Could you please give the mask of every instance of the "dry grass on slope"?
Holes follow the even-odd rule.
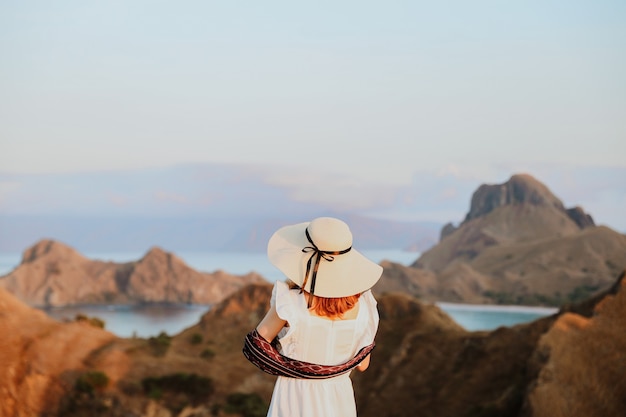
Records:
[[[60,323],[48,318],[43,312],[32,309],[19,301],[5,290],[0,288],[0,376],[0,416],[35,416],[56,410],[61,396],[72,390],[77,376],[88,369],[94,352],[99,352],[102,362],[96,365],[106,365],[111,384],[115,383],[125,372],[127,365],[123,354],[113,349],[107,348],[118,339],[112,334],[85,322]]]
[[[426,252],[415,262],[413,266],[435,271],[440,271],[453,262],[469,262],[486,250],[495,246],[505,246],[517,243],[539,240],[553,236],[566,236],[576,234],[581,231],[578,227],[564,212],[552,207],[536,206],[527,204],[522,205],[498,207],[484,216],[473,219],[463,224],[456,230]]]
[[[550,330],[540,341],[535,360],[543,362],[542,369],[536,382],[529,395],[524,416],[541,417],[588,417],[592,416],[613,417],[622,417],[626,408],[626,280],[623,273],[619,283],[614,289],[614,293],[605,297],[596,305],[594,315],[589,319],[574,313],[566,313],[561,316]]]
[[[530,295],[534,294],[553,295],[559,293],[564,297],[578,287],[585,286],[606,289],[626,266],[626,236],[605,227],[599,226],[585,229],[575,234],[562,237],[557,236],[536,241],[490,248],[470,263],[475,270],[492,277],[495,291],[507,291],[522,295]]]
[[[377,348],[372,355],[372,365],[364,374],[353,373],[359,416],[366,417],[390,416],[399,417],[421,415],[434,417],[487,416],[515,416],[522,405],[527,384],[536,376],[527,373],[526,363],[535,348],[537,340],[549,327],[554,318],[547,318],[530,324],[498,329],[493,332],[465,332],[446,315],[435,307],[422,304],[414,298],[391,293],[379,299],[381,321],[377,339]]]

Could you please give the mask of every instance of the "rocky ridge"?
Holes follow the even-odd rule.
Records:
[[[544,185],[529,175],[514,175],[504,184],[480,186],[472,197],[471,208],[458,228],[448,224],[442,230],[440,242],[425,252],[409,267],[391,263],[386,264],[383,278],[374,290],[380,293],[403,287],[409,292],[426,300],[443,300],[451,302],[559,305],[565,302],[584,299],[591,294],[609,286],[614,278],[626,265],[626,236],[603,226],[595,226],[592,218],[579,207],[566,209],[558,198]]]
[[[554,209],[559,212],[564,213],[574,221],[578,223],[577,219],[585,219],[579,227],[593,226],[594,222],[590,216],[584,214],[581,207],[577,209],[582,212],[582,216],[575,216],[579,213],[575,210],[571,213],[564,208],[562,201],[555,196],[546,186],[528,174],[518,174],[512,176],[505,184],[483,184],[475,191],[472,197],[470,210],[465,217],[464,223],[479,217],[485,216],[499,207],[515,205],[526,204]]]
[[[253,273],[241,276],[232,275],[222,271],[207,273],[194,270],[173,254],[156,247],[152,248],[138,261],[123,263],[106,262],[88,259],[69,246],[53,240],[42,240],[25,251],[20,265],[7,275],[0,277],[0,286],[30,305],[41,307],[61,306],[85,304],[127,304],[159,302],[209,304],[216,303],[246,284],[265,281],[260,275]]]

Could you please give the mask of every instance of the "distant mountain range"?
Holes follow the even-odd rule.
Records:
[[[241,287],[251,283],[265,282],[261,276],[255,273],[251,273],[241,276],[236,276],[220,270],[212,273],[200,272],[191,268],[173,254],[168,253],[157,247],[152,247],[140,260],[123,263],[106,262],[87,259],[71,247],[56,241],[43,240],[24,251],[22,262],[11,272],[0,278],[0,288],[4,288],[29,305],[40,307],[54,307],[74,305],[169,303],[213,304],[220,301]]]
[[[159,218],[141,217],[114,217],[94,218],[42,216],[7,216],[2,219],[2,237],[0,241],[0,252],[20,252],[41,239],[49,239],[63,242],[84,252],[89,251],[137,252],[156,245],[171,251],[204,251],[263,252],[272,233],[283,225],[311,220],[313,218],[292,216],[281,218],[260,218],[256,217],[228,218],[192,217]],[[340,217],[350,224],[355,240],[361,249],[401,249],[420,251],[431,247],[438,239],[441,223],[425,222],[407,222],[370,218],[343,213],[320,212],[319,215],[330,215]]]
[[[436,242],[440,221],[403,221],[367,214],[395,203],[398,191],[395,187],[377,187],[340,176],[336,177],[329,186],[320,185],[324,175],[315,178],[288,167],[256,167],[222,164],[199,164],[120,172],[100,172],[80,174],[52,174],[46,175],[0,174],[0,251],[20,251],[44,238],[61,241],[81,251],[138,251],[156,245],[172,251],[198,250],[263,251],[272,232],[280,226],[327,215],[343,218],[353,226],[360,247],[380,249],[427,248]]]
[[[271,232],[282,225],[328,215],[346,219],[355,230],[355,240],[363,249],[412,249],[423,251],[437,243],[442,225],[463,217],[467,211],[469,195],[487,178],[508,178],[509,172],[479,176],[460,174],[453,168],[439,172],[418,171],[404,184],[389,184],[326,172],[312,173],[293,166],[254,166],[227,164],[188,164],[170,167],[122,171],[77,173],[23,174],[0,173],[0,251],[9,252],[21,251],[43,238],[62,241],[82,252],[107,251],[143,251],[154,245],[174,252],[183,251],[221,250],[236,251],[263,250]],[[626,231],[622,213],[626,207],[622,192],[626,168],[598,168],[573,167],[548,175],[542,173],[542,179],[559,191],[564,201],[574,202],[593,212],[596,223],[614,225],[615,230]]]

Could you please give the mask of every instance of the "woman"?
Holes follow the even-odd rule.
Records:
[[[363,372],[368,366],[378,323],[376,303],[370,289],[382,275],[382,268],[352,248],[352,235],[346,223],[334,218],[322,217],[311,221],[281,228],[271,238],[268,244],[268,256],[271,262],[287,276],[287,282],[276,282],[273,289],[270,309],[257,327],[256,332],[266,341],[279,340],[278,351],[286,357],[308,364],[314,371],[312,375],[300,377],[278,376],[267,416],[276,417],[344,417],[357,416],[352,383],[349,377],[352,366]],[[341,368],[346,363],[350,364],[338,375],[328,373],[320,377],[325,369]]]

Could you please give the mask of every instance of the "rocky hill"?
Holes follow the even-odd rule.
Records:
[[[560,415],[571,417],[600,416],[622,416],[626,407],[626,361],[624,355],[626,349],[626,270],[605,296],[596,297],[597,302],[592,305],[581,304],[579,310],[570,306],[564,309],[558,319],[540,339],[538,345],[529,362],[529,368],[537,377],[527,390],[527,394],[520,417],[550,417]]]
[[[579,208],[574,210],[565,209],[562,202],[544,185],[529,175],[514,175],[505,184],[489,185],[481,185],[474,193],[471,199],[471,207],[464,220],[459,227],[453,230],[448,229],[439,244],[424,253],[414,265],[429,270],[440,271],[452,263],[465,262],[472,260],[491,247],[556,237],[575,235],[582,229],[594,226],[593,220]],[[577,217],[569,213],[578,213]],[[581,218],[589,219],[581,222]]]
[[[0,277],[0,286],[30,305],[39,307],[60,306],[83,304],[125,304],[157,302],[211,304],[219,301],[246,284],[263,281],[262,277],[253,273],[242,276],[236,276],[220,271],[211,273],[199,272],[191,268],[174,255],[156,247],[149,250],[140,260],[126,263],[105,262],[86,258],[72,248],[57,241],[43,240],[26,250],[19,266],[7,275]]]
[[[413,416],[426,411],[433,417],[481,416],[542,417],[561,415],[572,417],[592,416],[621,417],[626,403],[626,363],[622,360],[626,345],[626,279],[623,273],[611,288],[581,303],[565,306],[558,314],[530,323],[488,332],[466,332],[434,305],[425,304],[407,294],[391,293],[379,297],[380,326],[370,368],[364,373],[352,373],[360,416]],[[268,307],[271,291],[269,283],[245,286],[206,313],[198,324],[172,337],[164,334],[148,339],[121,339],[85,323],[57,323],[0,289],[0,330],[6,335],[0,343],[0,397],[0,415],[36,415],[72,417],[114,417],[129,416],[164,417],[265,415],[274,380],[246,361],[241,352],[243,336],[258,323]]]
[[[616,417],[622,415],[626,393],[626,363],[619,360],[626,345],[626,282],[623,273],[609,290],[584,303],[569,305],[554,316],[510,328],[503,327],[491,332],[441,332],[412,330],[391,324],[404,321],[404,314],[382,324],[377,339],[382,342],[393,339],[395,346],[389,353],[378,351],[369,371],[355,376],[355,389],[362,417],[383,415],[408,416],[427,410],[429,416],[483,416],[536,417],[559,416],[578,417],[596,415]]]
[[[541,183],[529,175],[516,175],[504,184],[480,186],[472,197],[470,209],[460,226],[445,225],[439,243],[427,251],[409,268],[395,264],[385,265],[385,277],[375,289],[382,293],[392,288],[402,288],[424,299],[477,303],[534,304],[560,305],[565,302],[582,299],[610,285],[613,279],[626,265],[626,236],[603,226],[595,226],[592,218],[579,207],[568,209]]]
[[[0,416],[38,416],[56,408],[61,398],[71,390],[79,376],[94,364],[90,361],[91,355],[97,351],[101,361],[107,364],[107,375],[111,383],[115,384],[124,373],[127,364],[121,351],[113,347],[113,343],[118,339],[112,334],[85,321],[69,323],[60,323],[53,320],[40,311],[29,307],[0,287],[0,372]]]

